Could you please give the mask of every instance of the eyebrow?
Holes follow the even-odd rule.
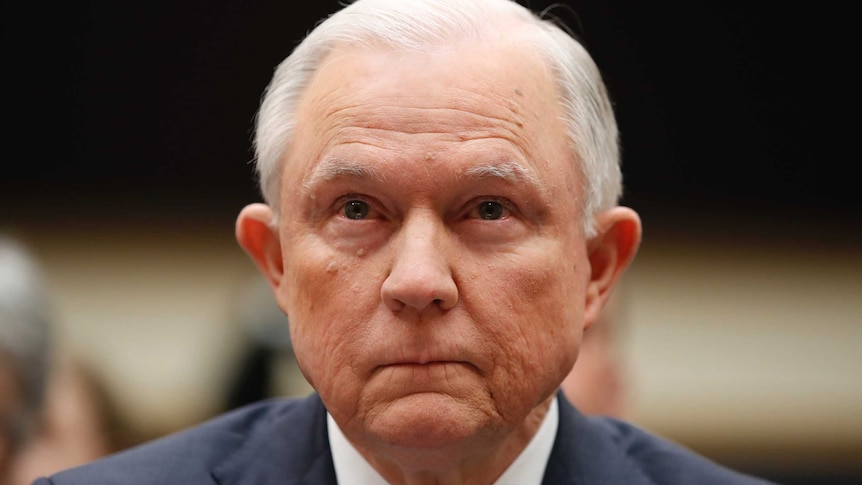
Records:
[[[472,167],[465,172],[463,176],[474,178],[498,178],[510,183],[526,182],[538,188],[541,188],[538,178],[528,169],[518,162],[508,161],[507,162],[497,163]]]
[[[354,178],[369,178],[383,182],[385,178],[381,172],[374,167],[354,163],[347,160],[335,158],[330,158],[323,161],[315,167],[308,179],[303,185],[307,188],[311,188],[321,183],[333,180],[340,177],[346,176]]]
[[[533,171],[516,161],[505,161],[472,167],[459,178],[471,178],[479,180],[496,179],[512,185],[528,186],[542,197],[547,197],[548,193],[548,188]]]
[[[526,183],[543,193],[545,189],[533,172],[517,161],[507,161],[471,167],[458,177],[458,179],[498,179],[511,184]],[[345,176],[353,178],[367,178],[383,182],[386,178],[377,168],[362,164],[358,164],[344,159],[330,158],[323,161],[314,168],[311,175],[303,185],[308,189],[321,183]]]

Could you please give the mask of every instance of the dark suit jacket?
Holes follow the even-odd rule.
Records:
[[[326,411],[320,398],[314,394],[302,399],[273,399],[247,406],[190,429],[116,454],[86,465],[37,480],[34,485],[270,485],[336,483],[326,426]],[[678,446],[617,420],[582,416],[559,392],[560,410],[559,428],[543,481],[544,485],[666,485],[751,485],[768,483],[721,467]]]

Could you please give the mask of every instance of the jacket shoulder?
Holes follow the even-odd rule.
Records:
[[[215,484],[211,474],[212,468],[234,452],[250,437],[266,430],[276,421],[281,421],[301,407],[305,399],[271,399],[237,409],[211,419],[201,424],[102,458],[87,464],[36,480],[33,485],[107,485],[111,484],[136,485],[152,485],[170,483],[179,483],[191,485]]]
[[[766,485],[770,482],[743,474],[708,459],[676,443],[642,429],[630,423],[609,417],[585,416],[572,406],[560,390],[558,394],[560,419],[556,439],[546,471],[543,483],[549,485],[584,483],[623,483],[630,485]]]
[[[769,485],[768,481],[736,471],[713,461],[665,438],[652,434],[629,423],[611,418],[587,418],[594,421],[597,426],[604,428],[626,459],[650,481],[657,484],[689,484],[696,483],[700,485]]]

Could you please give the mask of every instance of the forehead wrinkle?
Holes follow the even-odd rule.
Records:
[[[338,158],[328,158],[317,165],[312,171],[307,181],[303,184],[306,189],[310,189],[322,183],[330,181],[340,177],[347,177],[361,179],[372,179],[378,181],[384,181],[385,177],[377,168]]]
[[[343,131],[357,129],[375,131],[397,132],[408,134],[442,134],[471,131],[480,133],[491,132],[496,129],[512,133],[515,138],[524,124],[516,111],[510,110],[514,119],[509,119],[501,114],[485,112],[463,106],[401,106],[393,104],[391,105],[377,105],[370,108],[366,105],[343,106],[329,111],[324,115],[324,120],[332,127]],[[453,123],[461,127],[453,130]]]

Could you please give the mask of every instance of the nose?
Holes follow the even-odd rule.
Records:
[[[381,297],[386,305],[394,311],[400,311],[406,308],[412,308],[420,313],[430,306],[435,306],[442,310],[448,310],[455,306],[458,300],[458,289],[453,277],[449,263],[451,255],[445,240],[445,229],[440,221],[435,221],[432,216],[413,218],[405,222],[395,242],[395,253],[391,269],[381,288]]]

